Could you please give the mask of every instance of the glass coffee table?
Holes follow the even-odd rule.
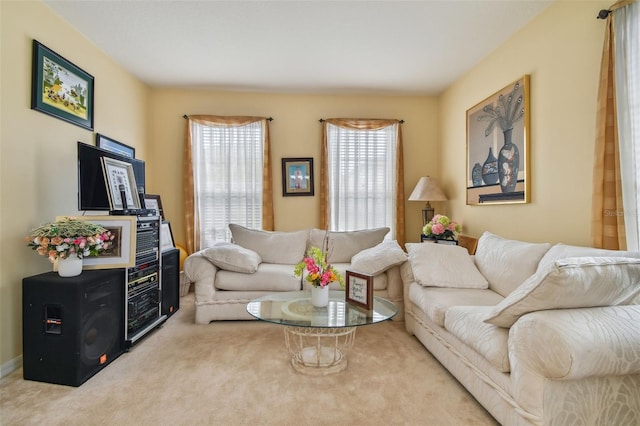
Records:
[[[259,320],[284,325],[285,345],[290,355],[293,368],[301,373],[313,375],[326,375],[344,370],[347,365],[347,353],[354,345],[356,327],[378,323],[393,318],[399,310],[392,302],[374,295],[373,310],[367,311],[346,302],[344,291],[329,291],[329,305],[321,308],[311,305],[311,291],[296,291],[271,294],[251,301],[247,306],[247,312]]]

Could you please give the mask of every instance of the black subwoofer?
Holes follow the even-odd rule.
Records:
[[[161,283],[162,289],[162,314],[168,317],[172,316],[179,308],[180,297],[179,280],[180,271],[179,270],[180,253],[178,249],[171,249],[162,253],[162,279]]]
[[[77,277],[63,278],[52,272],[23,279],[23,379],[75,386],[79,386],[124,352],[124,335],[125,273],[123,269],[106,270],[84,271]]]

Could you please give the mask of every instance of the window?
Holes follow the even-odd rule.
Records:
[[[327,154],[328,206],[329,229],[333,231],[345,231],[381,227],[388,227],[392,230],[386,237],[394,239],[396,234],[396,203],[398,123],[372,129],[350,128],[327,123],[326,128]]]
[[[194,228],[199,234],[199,243],[197,249],[209,247],[220,241],[230,241],[231,237],[228,227],[228,223],[235,223],[251,228],[262,229],[263,163],[263,152],[265,137],[264,121],[256,121],[246,124],[220,124],[209,122],[190,121],[194,190]]]

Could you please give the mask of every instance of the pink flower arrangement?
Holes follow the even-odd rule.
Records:
[[[332,282],[339,282],[342,288],[344,281],[340,273],[335,270],[335,268],[327,263],[325,254],[319,247],[313,247],[309,249],[306,257],[299,263],[295,266],[294,271],[295,276],[302,276],[305,269],[307,273],[305,280],[309,282],[315,287],[324,287],[328,285]]]
[[[423,227],[423,234],[429,238],[434,239],[444,239],[453,240],[462,229],[461,225],[454,221],[452,221],[446,216],[438,214],[434,216],[432,220]]]

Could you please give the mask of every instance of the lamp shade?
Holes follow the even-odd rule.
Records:
[[[408,199],[410,201],[446,201],[447,197],[442,190],[436,178],[426,176],[428,177],[421,177]]]

